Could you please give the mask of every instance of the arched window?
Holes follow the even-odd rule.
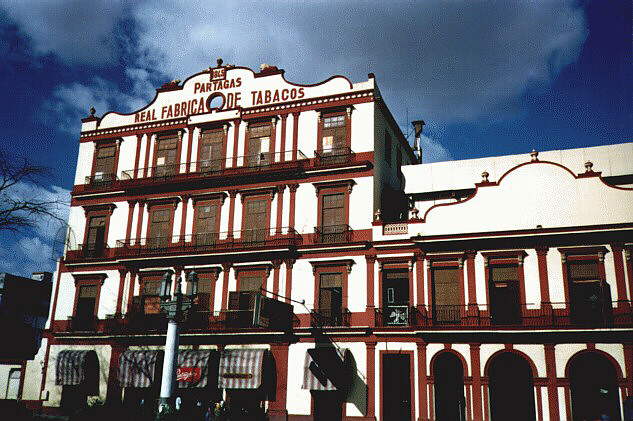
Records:
[[[607,415],[610,421],[620,420],[619,399],[619,392],[616,371],[611,363],[606,357],[595,352],[587,352],[574,357],[571,361],[569,367],[569,377],[570,383],[573,420],[600,419],[603,415]]]

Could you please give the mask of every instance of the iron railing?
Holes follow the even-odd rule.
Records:
[[[335,326],[348,327],[351,325],[351,313],[346,307],[341,309],[317,309],[311,311],[311,325],[314,327],[337,327]]]
[[[116,174],[100,174],[93,176],[85,176],[85,184],[90,186],[90,187],[95,189],[104,188],[108,188],[112,186],[112,184],[118,180]]]
[[[78,244],[76,248],[67,250],[66,255],[66,261],[73,261],[87,259],[104,258],[109,256],[110,250],[107,244]]]
[[[314,243],[340,243],[347,242],[351,241],[352,234],[352,230],[350,226],[346,224],[341,225],[335,225],[315,227],[314,232]]]
[[[224,250],[228,251],[249,248],[279,246],[286,247],[295,246],[302,243],[302,236],[291,228],[282,227],[280,231],[276,228],[268,229],[258,229],[216,233],[212,232],[206,233],[189,234],[184,236],[158,237],[141,238],[138,242],[134,240],[117,240],[115,254],[119,256],[135,256],[153,254],[185,253]]]
[[[348,147],[344,147],[342,148],[334,148],[326,150],[320,150],[315,151],[315,163],[317,166],[324,165],[335,165],[348,163],[354,160],[356,154]]]
[[[410,307],[407,305],[395,305],[382,308],[375,308],[375,325],[379,327],[390,326],[415,326],[417,323],[417,311],[415,307]]]

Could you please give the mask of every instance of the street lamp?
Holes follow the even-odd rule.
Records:
[[[159,402],[158,407],[157,420],[161,420],[174,412],[173,392],[175,388],[179,341],[179,323],[185,319],[187,313],[192,306],[198,291],[198,276],[196,272],[192,270],[187,276],[187,280],[190,285],[190,296],[183,295],[181,287],[182,278],[179,276],[173,296],[171,294],[172,270],[167,270],[163,276],[161,282],[160,294],[161,304],[160,302],[161,311],[166,315],[168,322],[163,369]]]

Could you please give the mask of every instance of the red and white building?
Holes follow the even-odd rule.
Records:
[[[181,328],[178,383],[184,411],[198,399],[205,403],[225,398],[233,411],[266,412],[271,419],[550,420],[623,415],[625,400],[633,394],[633,322],[631,317],[633,221],[633,143],[591,148],[418,165],[415,155],[381,97],[373,75],[356,84],[339,75],[314,85],[299,85],[286,81],[283,70],[268,66],[259,71],[220,64],[184,80],[163,85],[150,105],[132,114],[108,113],[83,119],[79,143],[79,154],[69,222],[78,244],[67,251],[55,274],[49,331],[37,356],[27,367],[22,399],[45,412],[69,412],[94,394],[108,403],[122,403],[127,411],[141,411],[142,402],[154,409],[160,382],[166,323],[160,311],[159,280],[169,268],[184,279],[194,269],[200,278],[197,305]],[[253,325],[253,297],[259,293],[268,298],[261,322]],[[283,320],[285,306],[276,301],[293,304],[292,320]]]

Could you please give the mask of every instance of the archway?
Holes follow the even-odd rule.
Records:
[[[620,404],[616,370],[611,362],[604,356],[596,352],[585,352],[575,357],[570,361],[568,369],[570,383],[573,420],[600,419],[602,415],[607,415],[611,421],[620,420]]]
[[[488,368],[490,413],[492,421],[519,420],[536,420],[535,409],[533,379],[532,369],[527,361],[516,353],[504,352],[493,357]]]
[[[451,352],[442,352],[434,359],[432,368],[434,381],[434,399],[435,419],[438,421],[458,421],[465,420],[465,403],[463,373],[463,365],[459,358]]]

